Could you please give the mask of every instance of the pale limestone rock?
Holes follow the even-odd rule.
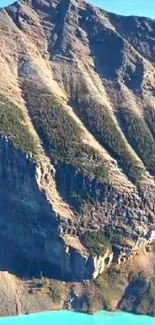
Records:
[[[94,259],[94,265],[95,271],[94,269],[93,277],[94,279],[98,277],[98,275],[102,274],[106,268],[108,268],[110,266],[113,259],[113,253],[112,253],[108,251],[107,251],[104,256],[101,256],[97,257],[97,255]]]

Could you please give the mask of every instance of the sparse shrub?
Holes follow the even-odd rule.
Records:
[[[59,303],[63,298],[64,300],[64,296],[65,298],[68,292],[68,289],[67,284],[55,281],[55,283],[53,280],[51,287],[51,293],[50,295],[54,303]]]
[[[61,294],[59,290],[55,287],[54,287],[52,291],[52,298],[55,304],[56,303],[57,303],[61,301]]]
[[[122,297],[125,287],[125,279],[124,275],[121,274],[120,270],[117,270],[113,268],[111,268],[105,272],[98,277],[95,281],[96,284],[100,291],[100,296],[101,296],[103,300],[104,308],[108,309],[112,301],[113,300],[120,301],[118,300]]]

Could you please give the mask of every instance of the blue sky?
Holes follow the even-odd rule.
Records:
[[[153,18],[155,18],[155,0],[89,0],[89,2],[105,9],[106,10],[113,12],[114,12],[125,15],[136,15],[145,16]]]
[[[86,0],[89,2],[103,8],[112,12],[114,12],[125,15],[131,15],[131,14],[135,15],[146,16],[150,17],[155,18],[155,0]],[[7,5],[15,1],[7,0],[0,0],[0,7],[6,6]]]

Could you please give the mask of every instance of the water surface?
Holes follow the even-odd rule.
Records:
[[[138,316],[121,312],[116,313],[102,312],[96,314],[92,316],[83,314],[75,313],[64,311],[60,312],[43,313],[17,317],[3,318],[0,319],[0,325],[155,325],[155,318],[144,316]]]

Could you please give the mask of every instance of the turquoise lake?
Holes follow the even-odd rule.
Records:
[[[82,314],[64,311],[62,312],[55,312],[36,314],[25,316],[18,317],[2,318],[0,320],[0,325],[57,325],[155,325],[155,318],[144,316],[136,316],[136,315],[119,312],[117,313],[101,312],[93,316]]]

